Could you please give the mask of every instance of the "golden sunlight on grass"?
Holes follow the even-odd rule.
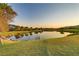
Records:
[[[4,40],[2,39],[1,41],[2,45],[6,44],[10,44],[17,43],[19,41],[14,41],[4,39],[6,40]]]
[[[15,41],[5,40],[2,41],[3,43],[2,47],[1,45],[0,48],[1,46],[0,51],[0,55],[8,56],[12,55],[10,56],[79,56],[79,35],[73,35],[75,36],[70,36],[66,37],[53,39],[51,38],[52,39],[40,40],[30,40],[26,41],[28,40],[22,41],[24,40],[19,41]]]

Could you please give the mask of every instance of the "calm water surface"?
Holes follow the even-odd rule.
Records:
[[[17,39],[15,38],[17,37],[13,36],[9,37],[9,39],[14,40],[29,40],[38,39],[42,39],[55,38],[59,38],[64,37],[72,33],[65,32],[62,34],[59,32],[53,31],[55,32],[47,32],[37,33],[39,34],[32,33],[32,34],[31,36],[28,32],[28,36],[25,36],[24,34],[24,36]]]

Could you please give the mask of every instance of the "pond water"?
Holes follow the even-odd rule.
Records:
[[[17,38],[14,36],[9,37],[8,39],[13,40],[33,40],[37,39],[35,40],[39,39],[43,39],[54,38],[59,38],[64,37],[72,33],[65,32],[62,34],[59,32],[54,31],[52,32],[45,32],[34,34],[36,33],[31,33],[31,36],[28,32],[28,36],[25,35],[25,34],[21,37]]]

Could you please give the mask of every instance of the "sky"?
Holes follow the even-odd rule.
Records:
[[[17,14],[16,18],[15,16],[13,23],[12,21],[11,24],[20,25],[21,26],[36,27],[44,27],[53,28],[57,28],[66,26],[70,26],[79,25],[79,4],[76,3],[72,4],[74,3],[67,4],[69,3],[11,3],[13,4],[9,4]]]

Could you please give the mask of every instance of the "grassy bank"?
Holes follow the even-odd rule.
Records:
[[[19,33],[22,33],[20,34],[24,33],[28,33],[30,31],[13,31],[9,32],[0,32],[0,35],[8,36],[9,35],[15,35]]]
[[[28,56],[30,55],[33,56],[31,55],[36,56],[45,56],[43,55],[47,56],[51,55],[50,56],[52,55],[59,56],[79,56],[79,35],[76,35],[72,36],[66,37],[54,39],[40,40],[33,40],[29,41],[31,40],[27,41],[18,41],[20,42],[15,41],[18,43],[8,44],[6,46],[6,44],[2,46],[0,46],[0,55],[5,55],[20,56]]]

